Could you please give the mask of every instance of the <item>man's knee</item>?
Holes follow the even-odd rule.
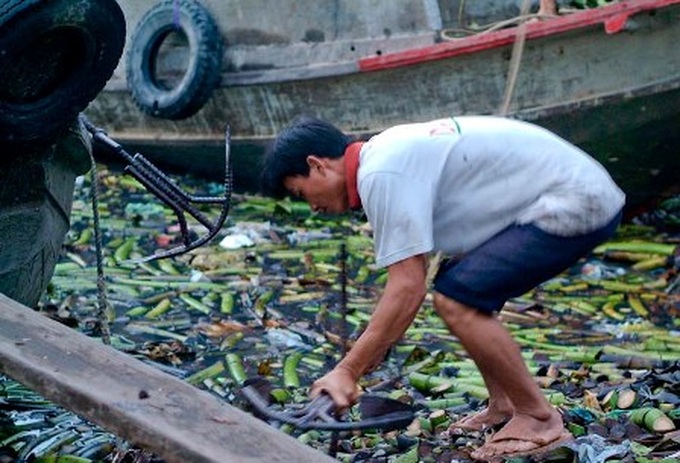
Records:
[[[439,292],[435,291],[433,295],[433,300],[435,309],[437,312],[449,326],[454,326],[459,327],[471,322],[483,313],[472,307],[457,301]]]

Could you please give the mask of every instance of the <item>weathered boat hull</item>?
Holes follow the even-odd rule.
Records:
[[[680,106],[680,90],[676,89],[641,98],[614,102],[580,111],[572,111],[568,113],[545,113],[538,119],[526,117],[568,138],[574,133],[580,141],[575,143],[596,157],[612,174],[628,195],[628,205],[632,207],[638,206],[649,200],[678,192],[680,165],[680,131],[674,128],[680,127],[680,116],[666,116],[660,115],[645,122],[627,126],[618,132],[604,132],[593,138],[579,138],[598,126],[599,121],[605,125],[641,114],[641,108],[652,108],[664,105]],[[176,139],[170,144],[165,140],[132,138],[125,142],[127,147],[140,152],[157,164],[177,174],[187,173],[218,181],[223,181],[224,141],[206,139],[198,140]],[[231,157],[235,172],[234,184],[237,191],[257,191],[259,183],[259,165],[270,140],[263,139],[240,139],[232,146]]]
[[[333,122],[347,132],[362,135],[374,133],[392,125],[452,115],[505,113],[543,125],[588,150],[616,172],[619,165],[636,172],[632,181],[619,174],[618,178],[632,198],[668,184],[660,181],[666,172],[678,172],[678,157],[648,150],[650,132],[661,145],[678,146],[675,132],[680,116],[680,57],[676,41],[680,34],[680,0],[645,0],[614,5],[526,24],[526,37],[515,83],[509,83],[513,45],[517,35],[517,27],[338,63],[318,63],[314,66],[232,72],[225,66],[222,83],[202,109],[193,116],[180,121],[153,117],[137,108],[123,79],[113,80],[86,111],[93,121],[107,129],[111,136],[151,157],[154,161],[200,173],[219,171],[224,125],[231,125],[236,187],[250,187],[257,178],[256,159],[275,134],[299,114],[312,113]],[[513,91],[507,110],[501,108],[508,88]],[[641,160],[627,157],[640,153],[640,148],[646,151]]]

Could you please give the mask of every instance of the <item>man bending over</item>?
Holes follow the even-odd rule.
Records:
[[[387,267],[388,280],[366,329],[338,366],[314,383],[311,394],[328,393],[340,408],[350,407],[358,398],[357,380],[382,360],[387,350],[403,336],[426,296],[428,254],[439,251],[446,255],[433,282],[434,307],[480,370],[490,395],[487,408],[452,425],[465,430],[481,430],[506,423],[470,456],[481,461],[539,450],[572,437],[564,428],[561,415],[547,401],[523,362],[519,347],[497,316],[507,299],[521,295],[571,266],[597,245],[612,236],[620,221],[625,196],[603,167],[585,152],[545,129],[528,123],[494,116],[467,116],[394,126],[364,142],[354,141],[328,122],[304,116],[280,133],[267,155],[263,171],[263,191],[278,198],[287,194],[306,200],[314,211],[337,214],[362,207],[372,227],[377,267]]]

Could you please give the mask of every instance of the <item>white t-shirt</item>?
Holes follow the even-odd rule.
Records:
[[[607,224],[623,207],[625,196],[600,164],[581,150],[543,128],[521,121],[491,116],[466,116],[392,127],[373,137],[361,149],[358,176],[358,189],[363,208],[373,229],[377,266],[384,267],[418,254],[441,250],[448,254],[459,254],[471,250],[511,224],[532,223],[550,233],[562,236],[575,236],[593,231]]]

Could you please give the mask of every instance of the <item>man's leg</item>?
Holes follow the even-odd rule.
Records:
[[[490,425],[496,424],[511,416],[510,421],[481,448],[496,454],[523,451],[549,443],[560,437],[563,432],[563,424],[561,416],[549,403],[530,374],[522,358],[519,347],[510,334],[496,317],[459,303],[439,293],[435,293],[435,307],[451,331],[459,340],[480,370],[489,389],[491,397],[488,410],[479,417]]]
[[[450,429],[460,429],[470,431],[482,431],[486,429],[506,422],[514,415],[514,406],[506,394],[502,383],[497,380],[486,364],[477,364],[489,394],[487,409],[465,417],[461,420],[452,424]],[[435,308],[451,332],[460,339],[467,351],[467,347],[455,327],[463,326],[464,322],[457,319],[466,316],[467,310],[457,308],[463,306],[439,293],[435,292],[434,296]]]
[[[435,306],[450,330],[460,341],[481,371],[490,393],[489,408],[478,417],[463,421],[461,427],[469,429],[476,423],[480,427],[501,423],[512,408],[512,416],[507,424],[471,456],[476,458],[503,453],[524,452],[569,436],[562,434],[563,427],[561,417],[549,404],[526,368],[519,347],[496,316],[506,301],[523,294],[577,262],[579,258],[613,234],[620,220],[620,213],[605,226],[591,233],[574,237],[553,236],[533,225],[513,225],[457,259],[451,259],[442,263],[434,280]]]

